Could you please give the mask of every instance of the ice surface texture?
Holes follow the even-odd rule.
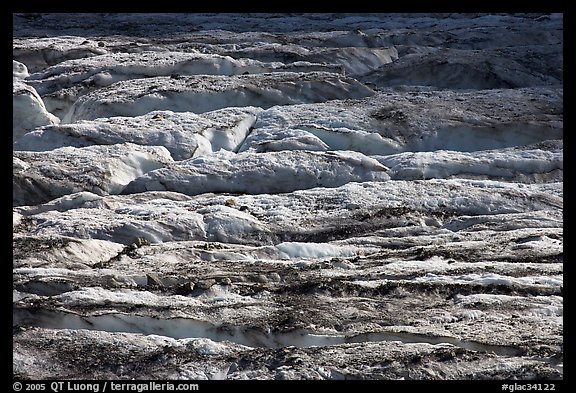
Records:
[[[445,379],[552,380],[563,378],[563,14],[313,14],[72,14],[14,13],[13,46],[13,374],[20,379]]]

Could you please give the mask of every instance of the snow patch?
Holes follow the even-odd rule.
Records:
[[[190,339],[183,339],[180,341],[187,346],[195,350],[199,355],[206,356],[220,356],[229,354],[233,351],[229,344],[221,342],[217,342],[207,338],[194,338]]]
[[[288,129],[284,130],[260,128],[251,132],[239,149],[239,152],[245,151],[264,152],[274,151],[293,150],[324,151],[331,149],[328,145],[310,132],[298,129]]]
[[[21,221],[23,217],[23,215],[15,211],[13,211],[13,228],[19,225],[20,225]]]
[[[40,126],[57,124],[61,121],[58,118],[47,111],[42,99],[34,88],[19,80],[13,79],[13,141],[15,141],[31,130]]]
[[[27,170],[13,171],[13,204],[18,205],[29,205],[42,203],[69,194],[82,191],[88,191],[98,195],[103,195],[119,193],[129,182],[148,171],[162,167],[172,162],[171,157],[167,149],[161,146],[148,147],[125,143],[127,144],[106,146],[98,145],[81,148],[65,147],[45,152],[33,152],[15,151],[12,157],[26,162],[29,166]]]
[[[277,105],[295,104],[309,102],[322,102],[327,100],[370,97],[374,92],[356,80],[331,73],[322,72],[302,73],[277,73],[234,76],[186,76],[176,79],[161,77],[138,79],[118,82],[83,96],[78,99],[63,119],[63,123],[69,123],[82,119],[89,120],[101,117],[124,116],[139,116],[155,110],[171,110],[175,112],[187,112],[202,113],[228,107],[239,107],[252,106],[267,108]]]
[[[13,79],[26,79],[29,75],[26,65],[15,60],[13,60]]]
[[[210,241],[229,243],[239,243],[243,237],[249,236],[252,233],[267,231],[264,225],[251,215],[230,207],[224,206],[213,206],[197,210],[197,213],[202,214],[206,229],[207,239]]]
[[[30,251],[23,256],[20,256],[15,259],[27,266],[44,266],[50,263],[60,266],[62,262],[71,269],[81,269],[107,261],[116,256],[123,250],[124,246],[119,243],[95,239],[81,239],[62,236],[57,236],[43,237],[37,236],[36,240],[43,241],[48,245],[55,242],[60,243],[60,245],[49,247],[39,247],[38,250]],[[28,270],[25,268],[15,268],[14,272],[20,274],[42,275],[47,276],[52,275],[66,277],[71,274],[71,270],[56,268],[52,269],[36,268]],[[23,237],[23,241],[28,240]]]
[[[41,151],[52,150],[64,146],[83,147],[98,144],[104,145],[117,144],[128,142],[145,146],[164,146],[171,154],[174,160],[181,160],[214,152],[223,149],[236,151],[247,136],[261,109],[252,107],[244,108],[226,108],[198,115],[189,112],[177,113],[170,111],[154,111],[142,116],[102,118],[91,121],[80,121],[76,123],[41,128],[27,134],[14,144],[14,150],[31,151]]]
[[[489,273],[479,274],[475,273],[471,274],[456,276],[450,276],[438,275],[433,273],[429,273],[424,276],[415,278],[415,282],[426,282],[460,284],[476,284],[486,286],[492,285],[503,286],[517,286],[521,287],[532,286],[539,286],[551,288],[560,288],[563,284],[563,276],[559,275],[549,276],[536,276],[516,277],[504,276],[499,274]]]
[[[539,149],[500,149],[489,151],[480,151],[471,153],[440,150],[432,152],[411,152],[374,157],[380,162],[391,169],[391,177],[395,180],[407,180],[472,176],[517,180],[519,176],[539,173],[543,174],[557,170],[563,170],[563,150],[547,151]]]
[[[27,65],[30,72],[36,72],[49,66],[68,60],[86,58],[107,53],[106,49],[98,46],[98,42],[84,37],[63,35],[54,37],[40,37],[40,33],[33,38],[14,39],[13,52],[14,59]]]
[[[64,293],[55,297],[56,300],[61,301],[65,306],[85,305],[89,304],[94,305],[120,304],[131,305],[149,305],[153,304],[158,306],[170,304],[184,306],[198,303],[197,299],[176,295],[168,297],[163,295],[159,295],[146,291],[126,289],[118,289],[113,291],[99,287],[88,287],[77,290]]]
[[[357,152],[320,152],[300,151],[259,153],[245,152],[234,155],[224,150],[216,154],[178,162],[170,167],[149,172],[128,184],[122,193],[130,194],[153,190],[158,191],[169,190],[191,195],[213,192],[242,193],[257,194],[290,192],[295,190],[319,187],[337,187],[350,182],[375,181],[385,181],[389,179],[387,168],[371,158]]]
[[[83,207],[85,208],[91,205],[97,207],[99,206],[98,202],[102,200],[102,196],[86,191],[69,194],[37,206],[24,206],[15,208],[24,215],[33,215],[49,211],[65,211]]]
[[[358,248],[351,246],[341,246],[329,244],[319,243],[284,242],[274,246],[279,252],[280,257],[284,259],[318,259],[334,257],[352,257],[357,255]]]

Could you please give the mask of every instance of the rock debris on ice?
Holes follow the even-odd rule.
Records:
[[[13,13],[13,372],[15,379],[248,380],[316,379],[557,380],[563,379],[563,14],[403,13],[174,13]]]

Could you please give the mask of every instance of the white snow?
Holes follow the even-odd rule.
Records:
[[[99,262],[108,260],[110,257],[115,255],[123,249],[121,244],[95,239],[88,239],[83,241],[75,241],[68,243],[66,247],[57,251],[53,254],[56,259],[60,259],[80,261],[88,261],[91,263],[95,264]]]
[[[416,141],[410,146],[410,150],[428,151],[445,150],[451,150],[467,152],[472,151],[494,149],[516,146],[521,146],[553,139],[561,139],[563,134],[562,129],[556,126],[544,125],[526,124],[519,125],[513,124],[506,124],[501,126],[459,126],[441,127],[435,130],[435,134],[425,137],[420,141]]]
[[[79,36],[67,36],[63,35],[54,37],[39,37],[16,39],[14,41],[13,53],[14,59],[27,65],[30,72],[36,72],[48,66],[56,64],[66,60],[73,59],[85,58],[106,53],[106,49],[98,46],[96,41]]]
[[[536,253],[540,252],[544,252],[548,250],[554,251],[558,253],[562,253],[563,249],[563,242],[559,240],[544,235],[542,236],[534,236],[525,240],[518,244],[511,246],[511,250],[531,250]]]
[[[121,81],[80,97],[64,117],[63,122],[68,123],[82,119],[89,120],[101,117],[124,116],[139,116],[155,110],[171,110],[175,112],[188,112],[201,113],[228,107],[255,106],[265,108],[280,105],[316,102],[338,99],[356,99],[372,96],[374,92],[356,80],[332,73],[322,72],[301,73],[285,72],[232,76],[199,75],[193,76],[184,76],[176,79],[168,77],[158,77]]]
[[[545,174],[557,170],[563,170],[563,156],[562,143],[560,142],[557,150],[547,151],[540,149],[501,149],[490,151],[471,152],[473,153],[442,150],[438,150],[431,152],[410,152],[374,157],[380,162],[390,168],[391,179],[404,180],[458,177],[469,176],[491,178],[496,178],[516,180],[523,175],[538,174]]]
[[[54,297],[65,305],[70,306],[86,304],[95,304],[104,305],[112,303],[117,304],[144,305],[148,304],[165,305],[172,304],[173,306],[180,305],[184,306],[192,304],[199,303],[196,299],[178,295],[174,295],[169,297],[158,295],[147,291],[126,289],[120,289],[113,291],[99,287],[89,287],[74,291],[70,291]]]
[[[15,60],[13,60],[13,79],[25,79],[30,76],[29,75],[28,70],[25,64],[22,63]]]
[[[32,215],[48,211],[65,211],[83,207],[87,207],[91,205],[98,208],[100,206],[99,202],[102,200],[102,196],[86,191],[81,191],[81,192],[69,194],[53,200],[41,205],[35,206],[26,206],[15,208],[24,215]]]
[[[324,142],[333,150],[346,150],[359,151],[369,155],[381,154],[382,155],[391,154],[395,152],[403,150],[402,146],[397,142],[389,138],[383,137],[377,133],[360,131],[337,127],[329,129],[319,126],[309,126],[304,129]]]
[[[280,253],[280,257],[286,259],[316,259],[338,257],[352,257],[357,255],[358,248],[351,246],[339,246],[330,244],[320,243],[285,242],[275,245],[275,247]]]
[[[198,115],[190,112],[178,113],[170,111],[154,111],[142,116],[102,118],[91,121],[80,121],[75,123],[41,128],[27,134],[13,145],[14,150],[33,151],[44,151],[66,146],[83,147],[95,144],[109,145],[128,142],[145,146],[163,146],[171,153],[173,160],[181,160],[217,151],[221,149],[236,151],[244,140],[261,109],[253,107],[226,108]]]
[[[335,150],[354,150],[369,155],[387,155],[405,152],[434,152],[442,150],[466,152],[522,146],[543,141],[562,139],[563,131],[562,124],[548,109],[552,103],[562,102],[562,88],[527,88],[522,89],[496,89],[485,92],[443,90],[434,92],[421,92],[416,99],[408,92],[392,90],[379,91],[368,99],[354,100],[336,100],[325,102],[271,107],[259,114],[253,132],[239,150],[266,151],[266,144],[271,143],[273,148],[267,150],[281,150],[284,146],[276,140],[289,135],[302,145],[311,144],[314,150]],[[521,153],[520,160],[534,165],[535,153]],[[540,113],[539,121],[534,120],[534,113]],[[294,147],[286,143],[286,150]],[[543,155],[541,161],[549,158]]]
[[[323,151],[331,149],[328,145],[310,132],[298,129],[285,129],[287,130],[272,128],[258,128],[250,133],[238,150],[239,152],[246,151],[264,152],[271,151],[294,150]]]
[[[105,86],[121,80],[160,76],[181,75],[238,75],[247,72],[252,73],[269,72],[283,64],[279,63],[265,64],[252,59],[234,59],[228,56],[222,56],[214,54],[205,54],[197,52],[159,51],[144,51],[136,53],[108,53],[84,59],[67,60],[45,69],[30,76],[31,81],[38,81],[37,85],[44,85],[39,90],[49,89],[46,93],[52,92],[59,88],[67,87],[105,72],[109,81],[100,85]]]
[[[70,269],[64,268],[58,268],[52,267],[48,268],[38,267],[33,268],[27,267],[23,267],[21,268],[16,268],[13,270],[14,274],[19,275],[27,275],[31,277],[37,278],[42,277],[64,277],[72,273],[71,272]]]
[[[319,70],[326,61],[320,61],[316,63],[304,62],[298,62],[287,64],[279,62],[268,62],[264,63],[250,58],[234,58],[211,53],[203,53],[193,50],[188,52],[170,51],[141,51],[134,53],[108,53],[83,59],[67,60],[30,75],[30,83],[42,94],[51,94],[59,90],[81,83],[85,85],[92,81],[100,88],[122,80],[135,79],[161,76],[202,75],[230,75],[253,74],[280,71],[306,72]],[[394,50],[377,49],[370,51],[372,64],[363,64],[358,60],[356,67],[362,67],[366,70],[371,70],[390,61],[394,54]],[[365,48],[350,48],[350,52],[368,52]],[[364,55],[360,60],[366,60],[370,56]]]
[[[23,294],[16,290],[13,290],[12,301],[13,303],[22,300],[26,295]]]
[[[144,207],[127,206],[113,210],[103,209],[81,208],[63,212],[49,211],[36,216],[41,219],[42,224],[38,229],[38,234],[60,234],[66,236],[73,236],[86,239],[102,239],[124,244],[132,244],[139,238],[143,238],[152,243],[181,240],[206,240],[207,235],[202,215],[182,207],[166,205],[168,201],[159,199],[151,205]]]
[[[248,57],[268,61],[279,59],[284,63],[286,68],[298,67],[323,65],[340,71],[345,74],[357,77],[379,68],[398,59],[398,51],[394,46],[385,48],[349,46],[340,45],[336,48],[332,47],[312,46],[304,47],[292,44],[256,42],[256,43],[246,45],[240,48],[224,49],[223,53],[236,57]],[[308,71],[316,70],[313,68]]]
[[[492,307],[496,307],[508,303],[516,303],[520,304],[526,299],[522,296],[520,296],[489,294],[484,293],[482,294],[477,294],[463,295],[459,294],[454,297],[454,301],[462,307],[466,307],[484,305]],[[529,301],[533,304],[539,304],[543,306],[561,306],[563,302],[563,298],[559,296],[532,296]]]
[[[22,217],[23,217],[22,214],[21,214],[17,212],[13,212],[13,228],[17,226],[21,223]]]
[[[535,288],[551,290],[558,290],[563,284],[563,279],[562,275],[547,276],[538,276],[514,277],[492,273],[488,273],[478,274],[474,273],[457,275],[439,274],[429,272],[421,276],[414,277],[408,280],[402,279],[392,279],[356,280],[350,281],[356,285],[368,288],[377,288],[382,285],[392,282],[397,283],[422,283],[440,286],[447,285],[465,285],[498,286],[511,287],[516,289],[531,288]],[[536,310],[552,310],[557,313],[561,306],[544,306]],[[409,275],[411,272],[410,266],[406,265],[407,270],[400,272],[396,271],[396,274]],[[416,272],[421,272],[424,270],[414,267]],[[469,304],[477,307],[477,302],[472,302]],[[498,302],[498,300],[488,300],[488,302]],[[478,302],[483,302],[482,298]]]
[[[202,379],[266,379],[425,378],[440,379],[543,376],[553,378],[562,376],[563,260],[563,31],[561,14],[165,14],[92,14],[87,24],[81,14],[14,13],[13,56],[13,317],[16,372],[27,379],[88,375],[78,368],[71,343],[108,352],[111,361],[162,354],[162,366],[94,368],[89,375],[128,378],[151,376]],[[49,342],[61,352],[44,351]]]
[[[225,290],[222,286],[215,285],[200,296],[194,297],[178,295],[170,295],[158,294],[143,290],[122,288],[111,290],[98,287],[88,287],[54,296],[53,299],[68,307],[85,304],[106,306],[111,304],[134,305],[153,305],[158,308],[170,307],[174,309],[192,307],[208,308],[213,304],[236,306],[240,305],[247,306],[260,303],[257,299],[241,295]],[[186,324],[178,325],[176,319],[172,327],[167,323],[167,335],[174,337],[194,337],[193,332],[186,332]],[[196,321],[192,319],[188,321],[190,325],[196,324],[200,330],[203,324],[202,320]],[[198,320],[204,316],[198,315]],[[171,330],[180,333],[170,333]],[[198,334],[199,338],[205,335]],[[156,320],[156,324],[162,321]],[[117,315],[122,319],[122,315]],[[143,322],[147,318],[142,318]]]
[[[401,209],[407,212],[398,218],[397,236],[406,237],[411,226],[421,225],[422,213],[443,215],[447,208],[457,218],[444,220],[445,234],[452,236],[459,231],[478,231],[477,238],[469,244],[473,249],[486,240],[481,237],[486,229],[491,230],[491,237],[506,236],[506,231],[499,235],[500,227],[507,231],[517,228],[539,228],[538,222],[545,222],[548,228],[562,228],[561,214],[554,221],[549,214],[562,206],[562,198],[542,191],[550,185],[505,183],[501,182],[433,179],[426,181],[399,181],[351,183],[331,189],[319,187],[278,195],[264,194],[231,196],[207,194],[188,199],[184,195],[167,192],[150,192],[126,195],[105,196],[102,200],[87,201],[73,209],[62,211],[65,205],[57,201],[44,207],[19,209],[18,213],[39,212],[33,217],[43,224],[35,230],[37,234],[67,235],[83,238],[97,238],[131,245],[137,237],[143,237],[150,241],[206,240],[210,233],[205,229],[208,223],[214,236],[238,239],[254,235],[266,244],[274,238],[274,233],[285,231],[305,232],[334,221],[335,215],[346,215],[356,212],[367,215]],[[468,223],[459,219],[463,216],[478,216],[477,220]],[[551,251],[557,250],[562,243],[546,243]],[[526,233],[518,233],[520,237],[533,236],[535,231],[528,229]],[[464,246],[464,239],[459,239],[453,247]],[[349,207],[352,200],[356,208]],[[403,241],[397,240],[399,246]],[[267,153],[256,153],[261,156]]]
[[[184,339],[178,340],[188,347],[193,349],[199,354],[205,356],[221,356],[229,354],[233,352],[231,348],[229,343],[216,342],[207,338],[192,338],[188,339]]]
[[[213,241],[227,243],[237,243],[241,242],[242,237],[248,235],[253,232],[259,232],[266,231],[265,227],[255,218],[249,214],[227,206],[212,206],[197,210],[198,213],[202,214],[205,225],[205,229],[208,236],[208,240]]]
[[[316,52],[321,51],[328,52],[315,62],[303,61],[288,63],[276,62],[263,62],[249,58],[224,56],[212,53],[201,53],[195,50],[185,52],[175,51],[161,51],[145,50],[133,53],[108,53],[83,59],[77,59],[64,61],[31,75],[30,80],[42,94],[48,94],[75,84],[102,76],[104,80],[96,81],[100,88],[121,80],[161,76],[182,75],[230,75],[253,74],[280,71],[306,72],[317,71],[322,67],[328,68],[326,60],[331,56],[332,63],[341,59],[333,57],[334,50],[317,48]],[[347,53],[338,54],[349,63],[353,57],[356,61],[352,67],[348,66],[349,73],[354,73],[354,67],[361,69],[365,72],[375,69],[384,64],[391,62],[393,58],[397,58],[397,52],[394,48],[388,49],[347,48]]]
[[[57,124],[61,121],[58,118],[47,111],[43,101],[34,88],[23,82],[18,79],[14,78],[13,83],[13,141],[15,141],[31,130],[40,126]]]
[[[195,195],[210,192],[244,193],[257,194],[286,192],[317,187],[337,187],[350,182],[375,181],[385,181],[389,179],[387,168],[371,158],[356,152],[319,152],[297,151],[257,153],[247,152],[236,154],[224,151],[211,155],[178,162],[170,167],[149,172],[128,184],[122,193],[128,194],[151,190],[162,191],[166,190],[179,192],[189,195]]]
[[[51,110],[63,116],[79,97],[99,88],[107,86],[120,81],[161,76],[168,76],[172,78],[178,78],[183,75],[230,75],[253,74],[268,72],[285,72],[334,71],[329,69],[322,69],[322,65],[306,64],[298,64],[287,66],[280,62],[264,63],[251,59],[234,59],[228,56],[222,56],[215,54],[203,54],[196,51],[190,52],[166,51],[144,51],[136,53],[110,53],[85,59],[68,60],[31,75],[27,81],[44,97],[47,107]]]
[[[563,308],[563,297],[559,296],[533,296],[528,299],[522,296],[499,295],[489,294],[474,294],[470,295],[457,295],[454,300],[460,306],[465,308],[472,307],[479,307],[502,308],[508,306],[514,307],[518,309],[517,313],[529,317],[537,317],[550,319],[555,318],[558,323],[562,324]]]
[[[562,85],[562,73],[558,70],[562,65],[562,59],[557,57],[557,47],[546,45],[539,46],[535,45],[524,46],[516,45],[508,48],[487,48],[481,51],[460,48],[432,47],[408,48],[404,54],[399,60],[385,67],[381,67],[363,76],[363,81],[372,83],[379,87],[416,85],[414,86],[433,86],[437,88],[462,89],[479,89],[514,88],[532,86]]]
[[[163,146],[143,146],[126,143],[107,146],[98,145],[81,148],[66,147],[44,152],[35,152],[15,151],[13,157],[24,162],[29,166],[25,169],[19,170],[14,169],[13,176],[14,192],[21,195],[20,199],[14,198],[14,205],[36,204],[76,192],[87,191],[100,195],[119,193],[129,182],[146,172],[162,167],[172,162],[169,152]]]
[[[54,236],[46,238],[40,236],[36,239],[45,240],[48,244],[52,241],[61,241],[63,245],[39,250],[26,258],[26,266],[45,266],[49,264],[54,264],[60,267],[63,260],[65,266],[73,270],[84,269],[88,266],[96,264],[100,262],[106,261],[115,256],[122,250],[124,246],[118,243],[95,239],[83,239],[58,236]],[[71,270],[56,268],[37,268],[31,269],[19,268],[14,270],[15,274],[25,274],[47,276],[59,276],[66,277],[71,274]],[[15,260],[20,260],[20,257],[15,257]],[[25,237],[22,241],[28,241]]]
[[[455,284],[473,284],[486,285],[517,286],[521,287],[530,286],[540,286],[552,288],[560,288],[563,284],[563,275],[544,276],[511,277],[493,273],[487,273],[479,274],[475,273],[466,275],[452,276],[438,275],[433,273],[429,273],[424,276],[415,278],[415,282],[432,282],[436,284],[446,283]]]

